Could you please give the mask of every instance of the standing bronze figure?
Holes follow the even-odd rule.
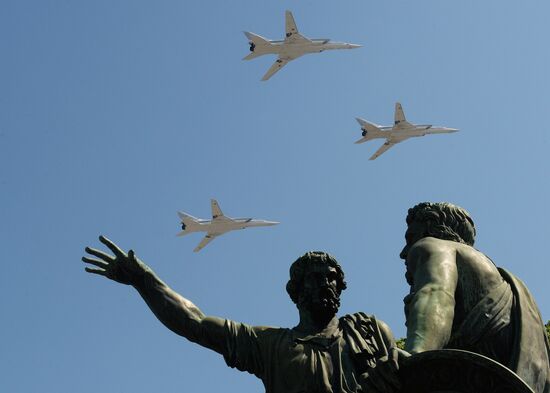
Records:
[[[390,392],[400,387],[395,375],[398,369],[398,352],[390,329],[382,322],[361,312],[339,318],[336,315],[340,304],[340,294],[346,287],[343,271],[337,261],[325,252],[308,252],[293,263],[290,269],[290,279],[287,284],[287,291],[299,310],[299,324],[293,328],[279,328],[248,325],[217,317],[207,316],[194,304],[174,291],[158,278],[150,268],[136,257],[131,249],[127,254],[105,237],[100,237],[100,241],[113,252],[113,256],[92,248],[86,248],[86,252],[96,258],[83,257],[83,261],[96,267],[85,269],[89,272],[100,275],[123,284],[132,285],[139,293],[159,320],[172,331],[200,345],[222,354],[227,364],[231,367],[254,374],[262,380],[267,393],[297,393],[302,392],[331,393],[355,393],[372,389]],[[378,372],[368,374],[378,362]]]

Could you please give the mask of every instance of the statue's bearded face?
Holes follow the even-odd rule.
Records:
[[[425,223],[417,221],[412,221],[408,226],[407,230],[405,234],[405,239],[406,243],[400,254],[400,258],[406,260],[410,249],[416,242],[427,236],[427,228]]]
[[[413,279],[409,271],[407,263],[407,259],[410,248],[418,241],[425,237],[427,232],[426,228],[426,224],[418,221],[414,221],[409,224],[405,235],[405,239],[406,243],[400,254],[400,258],[405,260],[405,264],[407,268],[405,275],[406,280],[409,285],[413,285]]]
[[[338,288],[338,274],[336,269],[324,263],[313,263],[307,270],[304,275],[302,289],[299,296],[298,302],[298,306],[304,308],[321,318],[331,317],[336,314],[340,305],[340,291]]]

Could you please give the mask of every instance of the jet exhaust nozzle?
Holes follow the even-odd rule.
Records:
[[[251,41],[249,42],[250,46],[250,52],[254,52],[256,46],[254,42]]]

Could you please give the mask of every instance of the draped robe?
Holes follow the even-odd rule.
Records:
[[[395,345],[392,339],[383,336],[375,318],[362,313],[357,313],[339,318],[338,326],[326,335],[305,335],[294,329],[252,326],[228,320],[224,321],[225,343],[222,353],[227,364],[231,367],[254,374],[261,379],[265,387],[266,393],[355,393],[361,391],[362,376],[368,374],[368,369],[375,365],[377,359],[387,354],[387,347]]]
[[[499,268],[503,281],[472,308],[459,326],[453,327],[451,338],[446,348],[464,349],[484,355],[496,360],[513,371],[519,376],[537,393],[550,393],[550,347],[541,316],[535,301],[524,283],[505,269]]]

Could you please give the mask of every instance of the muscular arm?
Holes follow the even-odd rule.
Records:
[[[407,313],[407,331],[406,350],[411,353],[415,353],[442,348],[446,345],[450,337],[453,322],[455,301],[454,296],[458,280],[455,250],[443,241],[433,238],[424,238],[413,245],[407,257],[407,263],[413,278],[412,294]]]
[[[203,313],[196,305],[173,290],[155,275],[153,271],[149,269],[133,286],[140,294],[156,317],[168,328],[175,333],[201,345],[222,353],[223,345],[225,339],[224,330],[224,320],[216,317],[207,317]]]
[[[197,306],[174,291],[167,285],[144,263],[135,256],[132,250],[127,253],[123,252],[118,246],[102,235],[99,240],[113,252],[114,256],[107,254],[102,251],[87,247],[85,251],[98,259],[84,256],[81,260],[97,268],[85,267],[87,272],[103,276],[120,283],[133,286],[139,293],[156,316],[164,325],[174,332],[192,341],[223,354],[225,338],[224,320],[214,317],[206,317]]]

